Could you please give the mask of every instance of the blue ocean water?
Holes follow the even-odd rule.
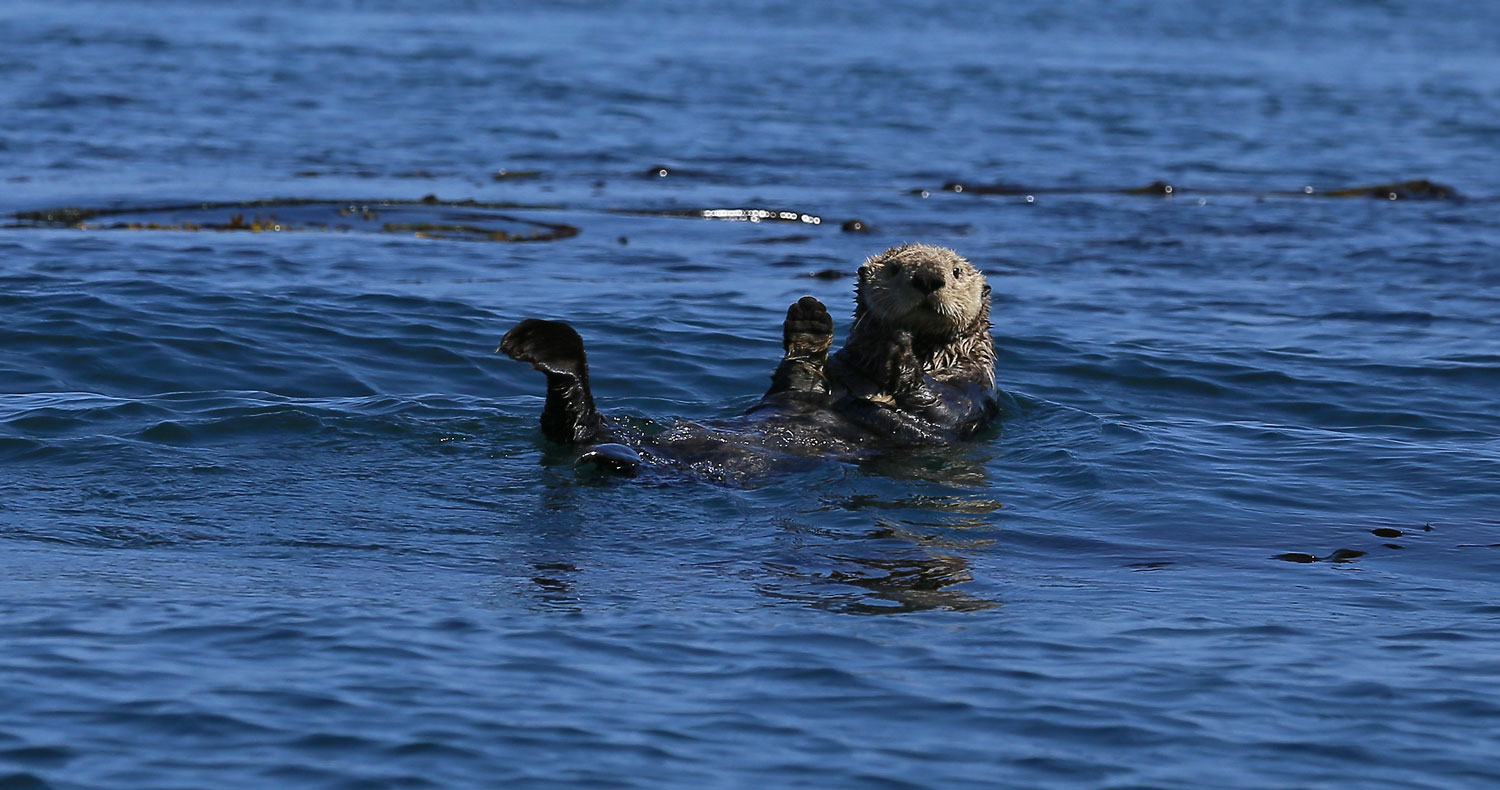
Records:
[[[1500,773],[1500,36],[1500,6],[1410,0],[1011,3],[569,2],[10,2],[0,7],[0,789],[256,787],[1489,788]],[[1001,384],[1020,404],[995,431],[967,445],[835,461],[743,487],[678,475],[600,481],[539,437],[541,376],[492,352],[505,330],[524,316],[570,320],[588,341],[597,398],[609,413],[660,419],[728,417],[755,402],[776,362],[785,305],[812,293],[848,328],[853,268],[866,256],[907,240],[954,246],[990,277]],[[577,228],[576,236],[516,243],[433,237],[418,224]],[[1419,179],[1451,186],[1462,200],[1325,196],[1333,190]],[[725,222],[670,213],[742,208],[791,211],[794,222]],[[35,221],[27,212],[71,206],[115,210],[77,228]],[[198,203],[322,199],[279,233],[292,207],[191,210]],[[237,212],[264,232],[188,230]]]

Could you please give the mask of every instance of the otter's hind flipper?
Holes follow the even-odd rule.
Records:
[[[497,350],[516,360],[529,363],[537,370],[545,374],[547,382],[546,399],[541,419],[542,431],[547,438],[562,443],[576,444],[595,441],[603,429],[603,419],[595,407],[589,384],[587,363],[582,339],[572,327],[564,322],[535,319],[527,319],[520,322],[506,334]]]
[[[788,308],[783,327],[784,357],[772,376],[772,384],[765,396],[789,392],[826,394],[830,391],[824,368],[833,339],[833,321],[825,306],[813,296],[805,296]]]

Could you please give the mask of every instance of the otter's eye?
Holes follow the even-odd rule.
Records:
[[[954,267],[952,270],[953,278],[960,278],[962,275],[961,269],[958,267]]]
[[[893,263],[886,266],[886,274],[889,276],[894,276],[899,274],[901,270],[901,265]]]

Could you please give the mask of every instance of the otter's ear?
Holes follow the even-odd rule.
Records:
[[[982,292],[982,296],[986,297],[990,295],[991,291],[991,286],[986,283],[983,287]]]

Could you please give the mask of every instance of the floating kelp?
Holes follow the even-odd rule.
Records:
[[[1345,563],[1366,555],[1365,551],[1343,548],[1335,550],[1327,556],[1321,557],[1302,552],[1291,552],[1275,555],[1272,559],[1298,563],[1330,562],[1335,563]]]
[[[858,219],[852,218],[844,221],[841,225],[841,231],[848,233],[868,233],[872,230],[868,224]]]
[[[544,209],[557,207],[468,200],[442,200],[432,194],[417,200],[384,199],[370,200],[339,200],[292,198],[197,203],[147,207],[124,206],[103,208],[69,207],[15,213],[15,227],[74,228],[84,230],[149,230],[191,232],[355,232],[389,234],[410,234],[417,237],[499,242],[555,241],[579,234],[575,226],[514,216],[501,210]]]
[[[1367,198],[1391,200],[1464,200],[1464,196],[1455,188],[1425,179],[1329,190],[1320,190],[1310,185],[1297,190],[1241,190],[1185,188],[1159,180],[1143,186],[1130,188],[1110,187],[1033,187],[1011,184],[974,184],[951,181],[941,187],[942,191],[980,195],[1026,196],[1029,200],[1037,194],[1108,194],[1145,195],[1169,197],[1179,195],[1300,198]],[[927,189],[917,188],[910,192],[924,196],[930,194]]]
[[[1394,200],[1459,200],[1464,197],[1454,188],[1424,179],[1364,187],[1349,188],[1320,193],[1323,197],[1359,197]]]
[[[318,232],[408,234],[420,238],[499,242],[556,241],[578,235],[579,227],[507,213],[513,211],[554,211],[566,209],[563,205],[466,200],[444,200],[429,194],[419,199],[373,199],[277,198],[145,206],[62,207],[15,213],[9,228],[73,228],[83,230],[143,230],[189,232],[242,232],[255,233]],[[1011,184],[976,184],[949,182],[940,189],[959,194],[1021,196],[1030,204],[1038,195],[1099,194],[1174,196],[1233,196],[1257,198],[1354,198],[1433,201],[1469,199],[1450,186],[1424,179],[1321,191],[1310,186],[1288,191],[1186,189],[1160,180],[1135,188],[1077,187],[1033,187]],[[824,217],[804,211],[747,207],[673,209],[606,209],[605,214],[706,219],[732,222],[793,224],[806,227],[825,225]],[[871,233],[870,225],[859,219],[829,220],[846,233]],[[501,171],[492,174],[498,180],[546,177],[541,171]],[[754,240],[755,244],[808,242],[812,237],[798,235]],[[919,187],[911,192],[926,197],[930,192]]]
[[[614,209],[612,213],[628,215],[695,218],[752,223],[771,222],[800,223],[810,225],[822,225],[823,219],[819,216],[797,211],[754,208],[707,208],[703,209]]]
[[[536,170],[516,170],[500,169],[491,173],[491,179],[495,181],[505,181],[539,179],[545,174],[542,171]]]

